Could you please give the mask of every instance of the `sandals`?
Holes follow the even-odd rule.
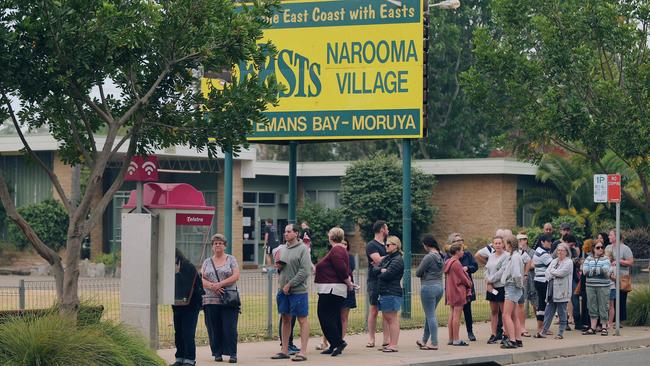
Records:
[[[314,348],[317,350],[322,351],[320,350],[325,350],[327,348],[324,343],[320,343]],[[374,343],[373,346],[374,348]]]
[[[289,359],[290,357],[289,355],[281,352],[279,353],[278,353],[273,356],[271,356],[271,359],[277,360],[278,359]]]
[[[298,362],[307,361],[307,357],[303,355],[299,354],[296,354],[292,359],[292,361]]]
[[[563,336],[558,334],[558,335],[555,336],[554,339],[558,339],[559,340],[563,339]]]
[[[527,331],[525,331],[521,333],[521,336],[524,337],[531,337],[530,333]]]
[[[420,350],[438,350],[438,347],[436,346],[430,346],[424,343],[417,339],[416,344]]]
[[[604,336],[608,336],[608,332],[607,328],[603,328],[601,332],[601,335]]]
[[[546,338],[546,336],[540,333],[537,333],[533,335],[533,339],[534,338],[542,339],[540,338]]]
[[[582,332],[582,335],[594,335],[596,332],[592,329],[590,328]]]
[[[398,350],[393,348],[386,347],[382,349],[382,352],[387,353],[394,353],[398,352]]]
[[[451,345],[456,346],[468,346],[470,345],[463,340],[461,340],[457,343],[454,343]]]

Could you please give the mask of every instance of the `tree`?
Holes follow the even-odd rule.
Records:
[[[34,231],[37,236],[50,248],[57,252],[66,245],[66,229],[69,223],[69,219],[62,204],[54,199],[49,199],[39,203],[27,205],[19,208],[18,213],[29,225]],[[30,244],[18,226],[12,222],[8,226],[9,241],[15,244],[18,249],[23,250]]]
[[[429,16],[427,64],[427,114],[426,125],[428,135],[414,144],[415,155],[419,158],[453,158],[486,157],[493,148],[492,138],[502,132],[498,126],[480,115],[469,99],[465,91],[465,85],[461,84],[461,74],[469,69],[475,62],[472,50],[474,46],[473,34],[476,29],[490,24],[490,2],[481,0],[462,1],[462,6],[455,11],[431,10]]]
[[[491,3],[493,23],[477,30],[474,36],[476,63],[464,76],[464,82],[476,108],[492,123],[500,124],[509,132],[501,136],[501,144],[512,149],[522,158],[537,161],[546,152],[558,146],[566,151],[584,156],[598,167],[598,173],[610,173],[601,161],[609,151],[635,173],[639,180],[640,190],[624,185],[624,201],[650,214],[650,146],[647,142],[650,131],[650,54],[648,47],[650,16],[650,5],[647,1],[627,0],[560,0],[544,1],[522,0],[495,0]]]
[[[273,78],[262,84],[254,73],[246,80],[229,84],[222,90],[212,89],[205,97],[198,88],[202,70],[215,71],[231,70],[237,63],[246,62],[260,66],[273,47],[258,43],[262,38],[262,29],[277,5],[276,0],[256,0],[238,11],[231,0],[191,0],[141,1],[111,0],[60,1],[0,0],[2,7],[0,15],[0,120],[10,118],[27,154],[48,174],[69,218],[67,232],[65,264],[41,239],[15,208],[0,170],[0,197],[9,217],[17,224],[38,253],[51,264],[57,285],[57,296],[65,311],[75,312],[79,301],[77,291],[79,254],[82,241],[101,218],[114,193],[118,190],[131,157],[135,154],[148,155],[153,149],[185,144],[214,156],[219,149],[231,149],[237,153],[253,123],[264,121],[262,112],[267,104],[276,102],[277,88]],[[23,130],[47,127],[60,146],[58,153],[66,164],[88,168],[88,177],[84,190],[71,197],[66,194],[58,178],[33,151]],[[109,160],[122,162],[122,170],[97,202],[93,202],[94,193],[102,189],[102,178]],[[13,109],[12,100],[20,101],[20,110]],[[95,137],[100,131],[104,134],[100,144]],[[116,92],[110,92],[111,83]]]
[[[368,241],[373,237],[372,226],[374,222],[381,219],[388,222],[391,234],[402,238],[402,166],[394,156],[377,155],[369,159],[360,160],[348,167],[345,175],[341,180],[340,200],[343,214],[353,222],[359,225],[362,234]],[[436,210],[431,201],[432,190],[435,184],[434,176],[425,174],[417,169],[413,169],[411,177],[412,211],[412,239],[417,239],[428,230],[433,221]]]
[[[320,203],[306,199],[301,207],[297,211],[298,222],[306,221],[309,223],[311,231],[311,252],[313,260],[319,260],[328,250],[329,239],[327,234],[329,230],[334,227],[343,227],[344,223],[343,217],[339,209],[331,209],[324,206]]]

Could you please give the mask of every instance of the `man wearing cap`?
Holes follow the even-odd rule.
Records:
[[[547,280],[545,276],[546,270],[553,259],[551,255],[552,237],[545,234],[540,237],[542,245],[536,248],[533,260],[535,277],[534,278],[534,283],[536,291],[538,295],[538,303],[536,315],[537,317],[537,330],[534,336],[536,338],[544,338],[545,334],[541,334],[543,330],[543,326],[546,304]]]

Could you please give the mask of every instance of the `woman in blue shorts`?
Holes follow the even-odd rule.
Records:
[[[401,242],[399,238],[395,236],[389,236],[386,243],[386,248],[387,254],[378,267],[374,269],[378,274],[379,309],[382,313],[382,317],[387,321],[390,338],[389,344],[381,350],[384,352],[397,352],[397,345],[399,336],[400,328],[398,312],[399,312],[402,302],[403,291],[401,285],[401,281],[404,271],[404,264],[401,251]]]

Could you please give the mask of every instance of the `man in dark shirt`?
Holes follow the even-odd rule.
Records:
[[[366,244],[366,252],[368,263],[367,290],[370,306],[368,318],[369,343],[365,346],[370,348],[375,346],[376,323],[378,312],[378,277],[371,268],[377,267],[386,254],[385,242],[389,233],[388,227],[386,221],[379,220],[373,224],[374,239]],[[388,326],[385,320],[383,322],[383,341],[382,345],[389,343],[387,330]]]
[[[273,250],[279,246],[279,242],[276,228],[273,224],[273,219],[269,218],[265,221],[265,225],[263,229],[264,237],[264,244],[266,263],[267,267],[273,268],[274,263],[273,256]],[[265,266],[262,271],[267,272],[267,268]]]

